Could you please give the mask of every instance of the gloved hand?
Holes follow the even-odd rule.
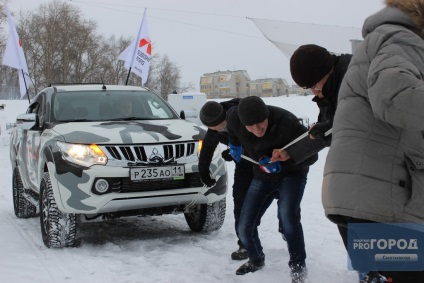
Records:
[[[230,153],[233,159],[238,163],[240,162],[242,153],[242,146],[236,146],[229,143],[230,151]]]
[[[325,134],[330,128],[331,130],[332,125],[330,121],[326,121],[328,122],[323,122],[317,123],[310,129],[308,133],[313,137],[316,139],[323,141],[326,141],[326,137]]]
[[[202,183],[208,187],[211,187],[215,185],[216,184],[216,180],[211,178],[209,172],[199,172],[200,174],[200,178]]]
[[[280,161],[268,163],[270,162],[270,157],[264,156],[259,161],[259,165],[261,170],[267,173],[277,173],[281,172],[282,169]]]
[[[232,161],[234,160],[231,155],[230,153],[230,149],[229,148],[227,149],[223,151],[222,151],[221,155],[224,160],[227,161]]]
[[[374,271],[370,271],[368,274],[364,275],[360,273],[359,275],[360,277],[360,283],[385,283],[389,282],[386,277],[385,277],[379,273]]]

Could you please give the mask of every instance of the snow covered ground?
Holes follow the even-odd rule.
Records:
[[[236,269],[245,261],[232,261],[229,254],[237,248],[234,229],[233,206],[231,192],[233,179],[229,177],[226,218],[223,227],[218,231],[208,234],[199,234],[190,231],[182,214],[165,216],[121,218],[113,221],[84,224],[79,227],[79,235],[82,240],[77,248],[49,249],[44,246],[41,237],[39,219],[18,219],[14,216],[12,201],[12,175],[9,157],[8,137],[4,129],[4,123],[14,122],[16,114],[24,112],[26,105],[22,106],[15,105],[0,112],[0,120],[2,124],[2,133],[0,141],[0,210],[0,283],[16,282],[55,283],[61,282],[96,283],[120,282],[141,283],[238,282],[249,283],[290,282],[287,247],[277,230],[278,226],[276,206],[274,202],[264,216],[259,231],[266,256],[266,266],[256,273],[239,276],[235,275]],[[302,204],[302,221],[305,237],[310,282],[340,283],[357,282],[356,272],[347,271],[347,256],[336,226],[326,219],[321,202],[321,191],[322,175],[327,149],[319,153],[319,160],[311,167]],[[302,97],[288,97],[264,98],[267,104],[282,107],[299,116],[308,116],[312,122],[316,120],[318,109],[315,103],[311,102],[312,96]],[[234,163],[228,163],[229,176],[233,175]],[[10,105],[14,104],[10,101],[6,101]]]

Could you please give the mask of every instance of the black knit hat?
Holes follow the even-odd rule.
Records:
[[[240,100],[238,107],[238,114],[241,121],[243,125],[248,126],[256,124],[261,122],[268,118],[269,112],[267,107],[262,99],[256,96],[250,96],[244,98]]]
[[[293,80],[301,87],[306,88],[311,88],[317,83],[326,75],[330,72],[334,64],[334,59],[332,55],[324,48],[320,46],[312,44],[302,45],[295,51],[290,60],[290,69]]]
[[[226,112],[223,107],[222,105],[217,102],[213,101],[207,101],[203,106],[200,111],[199,117],[202,123],[207,126],[209,127],[213,127],[218,125],[223,122],[226,118]]]

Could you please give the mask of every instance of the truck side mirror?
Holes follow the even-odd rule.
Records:
[[[28,113],[26,114],[22,114],[17,117],[16,122],[17,127],[18,127],[25,130],[29,130],[33,128],[37,125],[38,125],[38,118],[36,114],[37,113]]]
[[[185,114],[184,110],[181,110],[180,113],[180,118],[185,120]]]

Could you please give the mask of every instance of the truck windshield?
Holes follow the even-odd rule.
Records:
[[[155,94],[147,91],[66,91],[60,92],[54,94],[52,102],[52,115],[56,121],[60,122],[69,121],[94,121],[117,120],[149,120],[172,119],[177,119],[178,117],[173,109],[163,100]]]

